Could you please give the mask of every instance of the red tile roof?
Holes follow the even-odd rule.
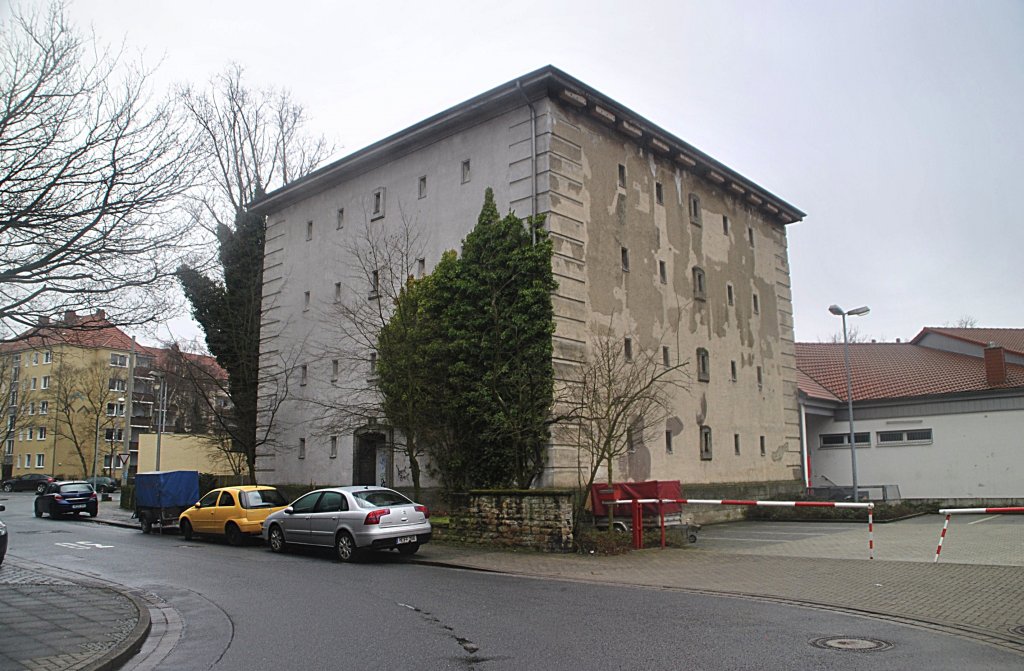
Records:
[[[66,344],[81,347],[130,351],[133,339],[100,315],[88,315],[75,318],[74,328],[68,328],[64,322],[55,322],[45,325],[36,326],[23,333],[16,340],[3,344],[3,351],[13,352],[49,347],[60,344]],[[140,351],[147,350],[142,346],[136,346]]]
[[[1024,329],[1014,328],[959,328],[937,327],[926,327],[910,342],[917,344],[927,333],[934,333],[980,345],[984,347],[990,343],[994,343],[1009,352],[1024,355]]]
[[[850,347],[850,363],[854,401],[930,396],[989,390],[982,358],[932,349],[908,343],[852,343]],[[822,398],[819,386],[844,402],[847,398],[843,344],[819,343],[796,343],[797,369],[809,381],[805,384],[798,375],[799,391],[816,398]],[[1007,364],[1007,381],[995,388],[1024,388],[1024,366]]]

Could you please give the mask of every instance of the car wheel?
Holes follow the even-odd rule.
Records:
[[[409,556],[413,555],[417,553],[419,549],[419,543],[411,543],[397,546],[398,551],[401,555],[405,556]]]
[[[269,543],[271,551],[278,553],[285,551],[286,547],[286,543],[282,529],[277,524],[271,527],[269,534]]]
[[[335,546],[337,554],[340,561],[345,562],[350,562],[356,559],[358,551],[354,540],[350,534],[346,531],[342,531],[337,534]]]
[[[232,522],[227,524],[225,528],[225,535],[229,544],[233,546],[239,546],[243,543],[244,537],[237,525]]]
[[[35,506],[34,507],[34,513],[36,517],[40,518],[43,516],[43,512],[41,508],[37,505]]]
[[[13,485],[10,483],[5,483],[3,486],[3,491],[6,492],[12,492],[13,490]]]
[[[95,510],[88,511],[88,515],[93,518],[95,518],[98,514],[98,510],[99,509]]]
[[[36,488],[36,493],[40,495],[44,493],[46,486],[45,484],[38,484]]]
[[[189,520],[187,518],[181,520],[179,524],[179,529],[182,537],[187,541],[191,541],[193,537],[193,528]]]
[[[141,530],[143,534],[150,534],[152,530],[152,522],[147,515],[144,514],[140,516],[140,520]]]

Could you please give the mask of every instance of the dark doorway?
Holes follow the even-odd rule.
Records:
[[[353,473],[353,485],[378,485],[383,483],[377,482],[378,466],[378,449],[385,446],[385,437],[382,433],[373,433],[365,433],[357,436],[354,456]]]

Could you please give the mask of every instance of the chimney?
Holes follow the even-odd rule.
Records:
[[[64,314],[64,323],[68,325],[73,325],[77,323],[78,318],[76,312],[73,310],[67,310]]]
[[[42,327],[49,326],[50,320],[48,316],[39,316],[37,326]]]
[[[105,311],[102,309],[97,309],[94,316],[96,320],[104,320],[105,318]]]
[[[986,379],[988,386],[992,387],[1005,384],[1007,378],[1006,373],[1005,350],[991,341],[984,351],[984,359]]]

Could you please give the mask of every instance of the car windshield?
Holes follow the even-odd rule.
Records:
[[[70,483],[72,484],[60,485],[60,494],[65,495],[79,496],[82,495],[90,494],[93,490],[92,486],[86,483]]]
[[[365,490],[353,492],[352,494],[360,507],[369,508],[384,506],[411,505],[412,503],[410,500],[398,493],[390,490]]]
[[[278,507],[288,505],[282,495],[275,489],[264,489],[244,492],[242,497],[243,507],[251,509],[260,508]]]

